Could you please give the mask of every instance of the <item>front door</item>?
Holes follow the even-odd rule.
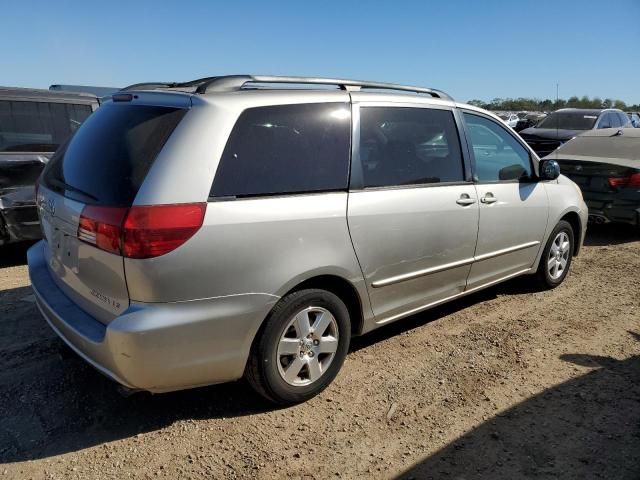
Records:
[[[356,254],[364,274],[377,323],[385,323],[421,310],[434,303],[464,291],[475,248],[478,223],[478,202],[469,169],[465,168],[455,119],[452,109],[358,104],[354,98],[354,118],[359,113],[359,128],[356,123],[352,186],[348,203],[348,223]]]
[[[465,120],[467,136],[473,155],[474,171],[480,218],[475,260],[468,279],[468,290],[473,288],[518,274],[531,268],[541,247],[548,219],[548,201],[544,185],[536,181],[529,152],[505,127],[488,117],[466,111],[463,115]]]

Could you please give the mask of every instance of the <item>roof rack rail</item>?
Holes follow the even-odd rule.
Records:
[[[182,88],[195,87],[203,83],[222,78],[217,76],[215,77],[207,77],[185,82],[145,82],[133,84],[120,89],[119,91],[124,91],[146,89],[177,88]]]
[[[216,92],[227,92],[240,90],[248,84],[289,84],[312,85],[337,85],[341,90],[354,91],[365,89],[369,89],[403,91],[431,95],[432,97],[452,101],[452,97],[440,90],[429,88],[388,83],[341,79],[316,77],[279,76],[245,75],[228,75],[207,77],[186,82],[149,82],[139,83],[124,87],[121,91],[145,89],[195,88],[195,93],[202,94]]]
[[[171,88],[179,84],[172,82],[141,82],[143,83],[138,83],[127,86],[120,89],[119,91],[124,91],[146,89],[167,88]]]
[[[247,84],[266,83],[276,84],[281,83],[290,84],[335,85],[344,90],[350,91],[364,89],[373,89],[403,91],[428,94],[433,97],[448,100],[453,100],[449,95],[442,91],[436,89],[388,83],[341,79],[333,78],[309,77],[283,76],[237,75],[213,77],[204,80],[197,84],[196,92],[201,94],[205,93],[240,90]],[[190,82],[192,87],[197,82]]]

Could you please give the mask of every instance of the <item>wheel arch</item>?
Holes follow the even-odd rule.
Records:
[[[321,274],[305,279],[289,289],[282,297],[299,290],[310,289],[319,289],[328,291],[339,297],[345,304],[349,312],[351,324],[351,331],[352,335],[358,335],[362,333],[364,325],[363,304],[361,296],[355,286],[349,281],[341,276],[333,274]]]
[[[563,220],[568,222],[571,226],[574,232],[574,246],[573,257],[577,256],[580,250],[580,247],[582,243],[581,239],[582,233],[582,222],[577,212],[573,211],[568,211],[558,220],[561,221]]]
[[[293,292],[305,289],[314,288],[325,290],[337,295],[346,305],[350,316],[352,336],[361,335],[365,330],[367,324],[373,322],[373,316],[365,283],[362,276],[341,268],[324,267],[320,269],[310,271],[296,276],[275,292],[278,297],[283,298]],[[275,306],[275,304],[263,320],[263,325]]]

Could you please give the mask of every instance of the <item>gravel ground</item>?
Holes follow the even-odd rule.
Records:
[[[117,478],[432,478],[455,479],[640,478],[640,236],[629,228],[593,228],[564,285],[550,292],[535,292],[525,277],[391,325],[355,340],[341,373],[329,390],[304,405],[276,410],[257,398],[244,382],[161,395],[137,394],[124,399],[110,382],[80,360],[55,337],[37,313],[29,287],[22,246],[0,248],[0,479]]]

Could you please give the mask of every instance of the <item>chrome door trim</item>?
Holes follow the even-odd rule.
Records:
[[[527,268],[508,275],[504,277],[497,279],[487,283],[445,298],[432,302],[396,315],[385,318],[376,322],[377,325],[385,324],[420,312],[463,296],[470,294],[479,290],[510,279],[517,276],[530,272],[533,268]]]
[[[523,244],[517,245],[488,253],[474,257],[475,262],[481,261],[495,257],[510,253],[521,250],[539,245],[541,241],[532,241]]]
[[[466,265],[473,263],[474,259],[473,257],[441,265],[399,275],[372,282],[372,287],[377,288],[386,286],[417,278],[423,276]]]
[[[372,288],[378,288],[417,278],[423,276],[466,265],[476,262],[485,260],[510,253],[539,245],[541,241],[534,241],[491,252],[481,255],[454,262],[395,276],[372,282]]]

